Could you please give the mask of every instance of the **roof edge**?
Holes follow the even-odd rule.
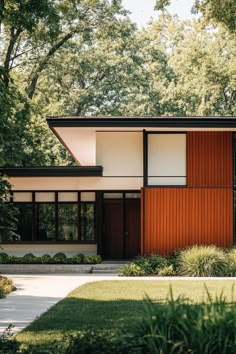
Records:
[[[0,175],[5,175],[11,177],[94,177],[103,175],[103,166],[50,166],[46,167],[0,167]]]

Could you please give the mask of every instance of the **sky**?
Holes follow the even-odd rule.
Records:
[[[132,12],[130,16],[133,21],[137,23],[139,28],[145,26],[148,20],[152,17],[154,20],[157,19],[158,15],[157,11],[154,11],[155,0],[123,0],[123,6],[128,10]],[[195,0],[172,0],[172,3],[168,9],[171,14],[176,14],[183,20],[191,18],[191,8]]]

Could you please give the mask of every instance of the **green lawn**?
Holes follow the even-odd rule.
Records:
[[[232,300],[232,288],[235,283],[233,280],[191,280],[187,281],[179,280],[162,281],[156,280],[151,281],[145,280],[131,280],[116,281],[100,281],[87,284],[71,292],[68,297],[64,299],[50,309],[35,321],[21,333],[17,335],[17,339],[23,343],[48,345],[55,340],[60,340],[63,335],[85,330],[86,328],[103,329],[115,329],[123,325],[127,325],[131,324],[144,313],[143,300],[146,296],[154,300],[166,298],[171,284],[173,290],[174,296],[183,295],[188,297],[195,302],[200,302],[207,296],[204,287],[205,283],[212,297],[220,295],[223,291],[229,302]]]

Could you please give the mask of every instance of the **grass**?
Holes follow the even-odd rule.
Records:
[[[73,291],[64,299],[50,309],[36,320],[28,327],[23,331],[17,335],[17,339],[22,343],[34,345],[48,346],[55,341],[63,341],[62,339],[65,334],[72,334],[89,328],[102,330],[111,329],[115,330],[120,327],[129,326],[142,317],[144,313],[143,298],[147,295],[151,300],[164,299],[168,295],[171,284],[175,298],[181,295],[188,297],[195,303],[200,303],[207,298],[204,284],[206,285],[212,297],[218,296],[223,292],[228,302],[232,301],[232,288],[235,283],[233,280],[224,280],[195,280],[191,281],[175,280],[170,281],[158,280],[151,281],[143,280],[133,281],[135,280],[104,281],[89,283]]]

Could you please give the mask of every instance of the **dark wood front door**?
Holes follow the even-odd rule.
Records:
[[[115,259],[132,258],[140,254],[140,199],[108,199],[104,200],[103,217],[104,224],[103,245],[103,258],[108,259]]]

